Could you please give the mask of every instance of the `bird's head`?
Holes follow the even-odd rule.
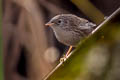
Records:
[[[59,28],[66,29],[76,25],[80,22],[77,21],[81,21],[76,19],[78,19],[77,16],[70,14],[60,14],[62,15],[58,15],[54,17],[47,23],[45,25],[50,27],[54,29],[55,28]],[[78,22],[78,23],[77,24],[77,22]]]

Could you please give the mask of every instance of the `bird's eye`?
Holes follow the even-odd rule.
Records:
[[[59,25],[62,21],[60,20],[58,20]]]

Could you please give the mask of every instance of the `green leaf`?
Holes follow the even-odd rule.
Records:
[[[3,54],[2,49],[3,51],[2,38],[2,8],[0,6],[0,27],[1,25],[0,30],[0,80],[3,80],[3,57],[2,52]],[[2,3],[1,0],[0,1],[0,5]]]

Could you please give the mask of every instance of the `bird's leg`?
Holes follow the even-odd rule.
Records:
[[[72,46],[70,46],[67,52],[63,57],[64,58],[60,58],[60,62],[64,62],[65,61],[67,57],[70,53],[72,49]]]
[[[70,46],[65,56],[68,56],[70,53],[72,49],[72,46]]]

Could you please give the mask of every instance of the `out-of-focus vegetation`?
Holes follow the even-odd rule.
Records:
[[[120,7],[114,14],[105,20],[102,24],[97,27],[100,27],[95,30],[96,32],[91,35],[86,39],[79,43],[78,47],[74,50],[70,57],[62,64],[61,64],[55,68],[54,72],[50,73],[51,74],[47,76],[47,80],[119,80],[120,78],[119,73],[120,75],[120,65],[119,61],[120,53]]]
[[[0,80],[3,80],[3,54],[2,49],[3,51],[2,38],[2,28],[1,30],[2,26],[2,23],[1,25],[2,21],[2,7],[0,7]],[[0,1],[0,6],[2,4],[1,1],[1,0]]]
[[[80,10],[94,22],[97,24],[100,24],[104,19],[104,14],[99,11],[89,0],[71,0]]]

